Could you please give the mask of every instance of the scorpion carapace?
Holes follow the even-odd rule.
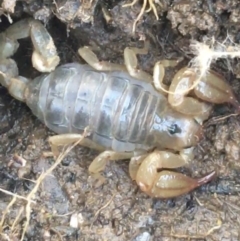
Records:
[[[53,153],[57,156],[57,146],[73,143],[81,138],[80,144],[102,152],[95,158],[89,168],[90,173],[98,173],[104,169],[108,160],[131,159],[129,169],[131,178],[136,181],[140,188],[151,196],[162,198],[169,198],[184,194],[209,181],[215,176],[215,170],[202,178],[196,180],[171,170],[187,164],[193,158],[192,146],[196,145],[202,135],[202,129],[201,122],[208,117],[212,107],[211,103],[220,103],[229,102],[239,106],[230,88],[220,76],[212,72],[200,80],[198,85],[191,91],[199,98],[194,98],[192,94],[188,91],[196,78],[194,69],[184,68],[177,72],[169,88],[171,94],[167,96],[159,90],[158,86],[168,87],[163,84],[164,66],[174,65],[174,61],[169,60],[156,63],[153,77],[144,71],[137,69],[137,61],[136,54],[147,54],[147,46],[142,49],[128,47],[124,51],[125,66],[99,61],[89,46],[80,48],[78,52],[89,65],[83,65],[76,63],[65,64],[56,68],[59,62],[59,58],[51,36],[38,20],[27,19],[14,24],[0,35],[0,83],[8,88],[10,94],[19,100],[26,102],[34,114],[53,131],[60,134],[49,138]],[[13,55],[18,46],[17,39],[31,36],[34,48],[32,60],[34,67],[43,72],[51,72],[30,80],[19,76],[16,63],[8,57]],[[82,138],[82,134],[87,126],[91,133],[88,137]],[[19,29],[24,30],[19,34]]]

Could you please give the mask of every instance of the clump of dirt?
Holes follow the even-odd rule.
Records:
[[[216,106],[210,118],[204,125],[204,139],[195,147],[195,159],[183,171],[192,177],[201,176],[213,170],[217,170],[218,176],[215,181],[187,195],[171,200],[159,200],[150,198],[140,191],[128,175],[128,161],[110,162],[103,174],[107,181],[98,188],[93,178],[89,177],[88,167],[97,153],[82,147],[74,147],[50,175],[47,175],[32,197],[30,212],[25,199],[34,189],[37,179],[56,162],[53,157],[48,155],[49,150],[48,137],[54,135],[33,116],[26,106],[8,96],[6,90],[1,89],[0,116],[1,121],[0,130],[1,137],[0,160],[0,188],[12,193],[0,192],[0,215],[1,240],[20,240],[26,223],[31,219],[23,240],[171,240],[237,240],[239,235],[239,157],[240,153],[238,128],[240,119],[234,108],[228,105]],[[165,1],[164,8],[156,3],[159,21],[152,11],[143,14],[133,34],[133,23],[141,10],[143,2],[139,1],[132,7],[122,7],[132,1],[118,0],[113,1],[105,0],[81,1],[75,0],[37,1],[26,0],[22,1],[1,1],[1,29],[5,30],[10,23],[30,15],[44,22],[55,42],[61,58],[61,63],[77,61],[83,63],[82,59],[77,54],[77,48],[86,45],[92,46],[100,59],[123,64],[123,49],[129,46],[143,46],[143,40],[150,40],[149,54],[139,57],[139,66],[151,74],[154,63],[162,59],[177,59],[181,57],[186,59],[178,66],[167,70],[166,83],[170,82],[172,77],[182,65],[187,64],[193,56],[189,49],[190,39],[201,41],[207,36],[221,42],[229,35],[234,43],[239,43],[239,28],[240,20],[238,16],[239,2],[235,0],[197,1]],[[234,60],[219,60],[212,66],[214,70],[222,74],[231,85],[235,94],[239,96],[240,86],[236,74],[240,73],[239,64]],[[18,51],[14,57],[18,64],[22,76],[33,77],[39,75],[31,66],[31,58],[32,46],[30,40],[22,40]],[[11,7],[6,7],[6,3],[16,4],[12,13]],[[26,210],[30,216],[26,216]]]

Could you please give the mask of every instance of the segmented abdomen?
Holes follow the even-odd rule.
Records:
[[[100,145],[119,151],[129,151],[138,148],[143,148],[148,146],[148,136],[159,100],[153,89],[150,85],[132,78],[127,74],[120,72],[106,73],[94,71],[91,67],[74,63],[61,66],[49,75],[35,79],[30,88],[30,92],[34,93],[36,98],[28,101],[27,103],[37,117],[41,120],[52,130],[57,133],[81,133],[85,127],[89,126],[92,134],[91,138]]]

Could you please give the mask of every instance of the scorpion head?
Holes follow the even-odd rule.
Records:
[[[153,126],[152,132],[157,145],[157,147],[168,148],[168,149],[179,150],[193,146],[197,144],[202,137],[202,127],[194,118],[186,116],[182,114],[177,112],[170,108],[166,108],[164,112],[162,112],[158,115],[156,115]]]

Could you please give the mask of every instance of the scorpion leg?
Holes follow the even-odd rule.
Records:
[[[108,161],[114,161],[124,159],[129,159],[133,157],[134,155],[134,153],[132,152],[118,152],[107,150],[101,153],[94,159],[89,167],[89,172],[93,174],[96,174],[104,170],[106,165]]]
[[[99,145],[88,138],[84,137],[80,134],[60,134],[62,135],[57,135],[49,137],[49,141],[53,155],[58,157],[59,152],[58,147],[60,146],[72,144],[81,139],[80,143],[78,144],[92,149],[103,152],[94,159],[89,168],[90,173],[97,173],[103,170],[107,162],[107,161],[123,159],[130,159],[133,155],[133,153],[129,152],[123,152],[105,151],[105,149],[103,146]]]
[[[136,181],[142,191],[146,193],[151,196],[159,198],[170,198],[178,196],[185,194],[194,189],[212,180],[215,175],[215,172],[213,172],[200,179],[193,179],[182,174],[172,171],[160,170],[165,168],[169,169],[176,168],[180,167],[186,164],[191,158],[191,151],[187,150],[188,153],[184,152],[179,155],[170,152],[164,151],[159,151],[157,150],[152,153],[138,158],[132,158],[130,162],[129,169],[131,178]]]
[[[89,46],[85,46],[83,47],[78,49],[78,52],[79,54],[90,66],[99,71],[126,71],[126,70],[125,66],[118,64],[112,63],[105,61],[100,61],[98,58]]]
[[[60,146],[72,144],[80,140],[79,145],[80,145],[93,149],[100,151],[102,152],[94,159],[89,167],[89,173],[94,176],[102,182],[103,182],[104,178],[99,174],[105,167],[108,161],[110,161],[122,159],[129,159],[134,155],[131,151],[127,153],[125,152],[103,151],[106,149],[87,138],[82,136],[81,134],[62,134],[60,135],[56,135],[49,138],[49,141],[53,155],[56,157],[60,154],[59,153],[58,147]]]
[[[157,62],[154,67],[153,74],[153,84],[156,89],[163,94],[166,95],[167,90],[168,92],[169,87],[163,83],[164,78],[165,74],[165,68],[170,67],[174,67],[178,65],[183,59],[184,58],[181,58],[177,60],[162,60]],[[162,91],[165,90],[166,92]]]
[[[49,144],[50,144],[53,155],[56,157],[60,154],[59,153],[58,147],[61,146],[72,144],[80,140],[79,145],[80,145],[93,149],[100,151],[104,151],[104,148],[96,143],[85,137],[83,139],[83,135],[79,134],[59,134],[61,135],[57,135],[49,137]]]
[[[104,183],[105,182],[105,178],[99,173],[104,170],[108,161],[114,161],[124,159],[129,159],[133,157],[135,153],[131,152],[117,152],[109,150],[106,150],[98,155],[92,162],[89,167],[89,169],[88,169],[91,176],[100,181],[99,182],[97,185],[98,186]]]
[[[146,40],[144,48],[129,47],[125,48],[124,53],[124,57],[125,65],[130,75],[131,76],[142,81],[150,83],[152,82],[152,76],[144,71],[141,70],[137,68],[138,65],[137,54],[147,54],[149,46],[149,42],[147,41]]]

